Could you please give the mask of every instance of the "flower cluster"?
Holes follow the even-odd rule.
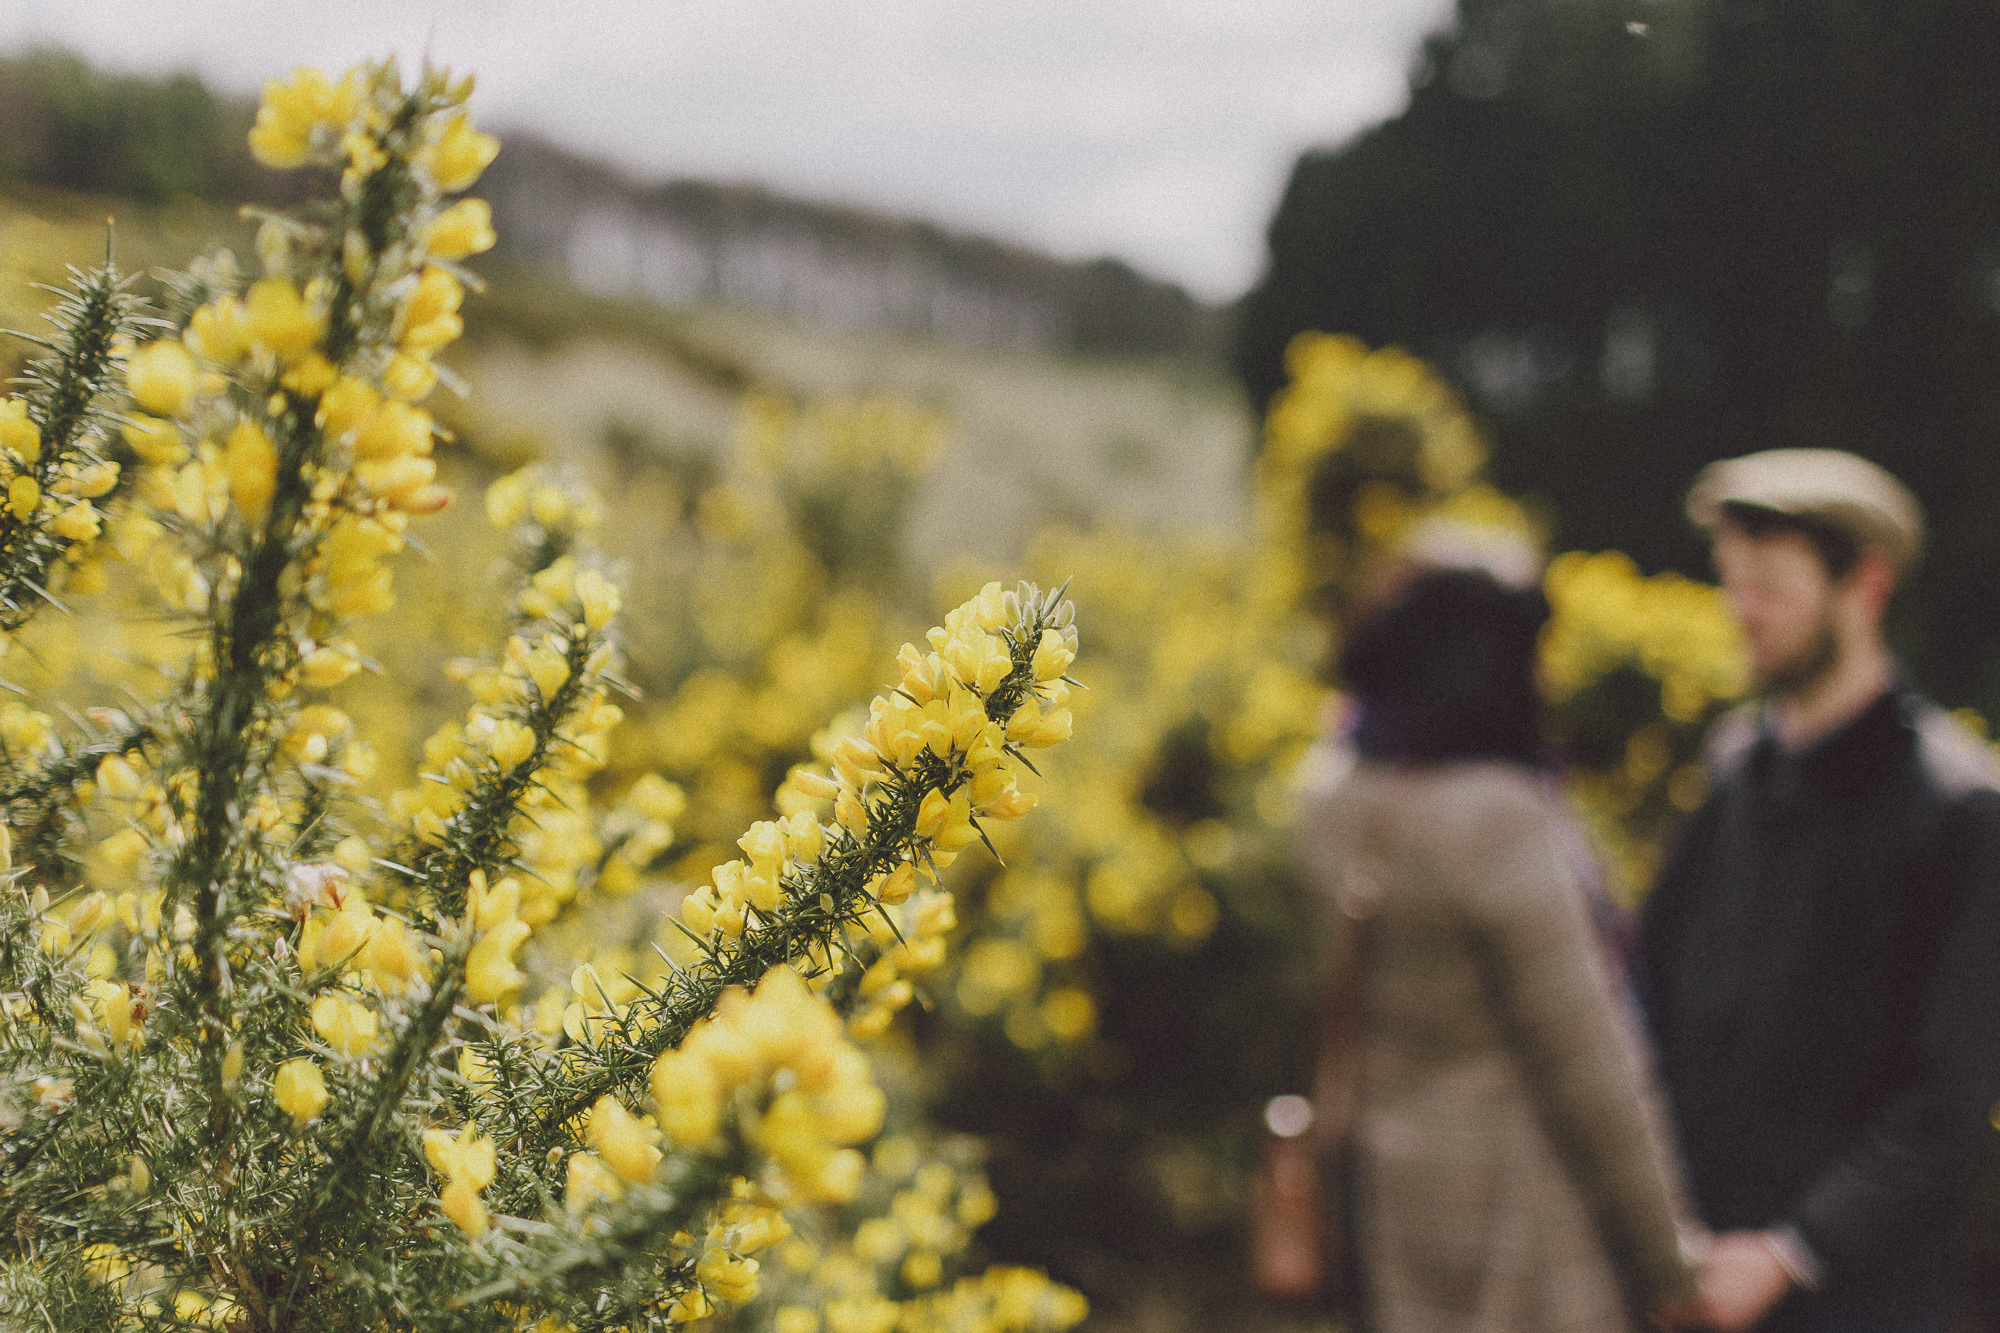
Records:
[[[1005,720],[993,717],[997,692],[1014,677],[1021,644],[1001,632],[1021,620],[1021,598],[991,581],[929,634],[929,653],[905,643],[898,657],[904,675],[895,693],[874,700],[861,737],[842,739],[831,748],[832,777],[805,770],[795,771],[790,785],[804,797],[831,801],[836,822],[854,833],[868,826],[873,796],[906,789],[912,780],[942,776],[925,789],[914,823],[915,856],[941,870],[980,835],[976,819],[1012,820],[1032,809],[1035,798],[1019,789],[1016,764],[1023,750],[1047,747],[1070,737],[1072,725],[1065,673],[1075,654],[1075,628],[1066,620],[1042,629],[1027,654],[1032,690],[1017,695]]]
[[[826,999],[813,993],[794,969],[775,967],[753,991],[727,990],[713,1015],[696,1026],[678,1048],[661,1054],[651,1068],[651,1089],[660,1127],[674,1144],[697,1151],[712,1146],[723,1125],[726,1106],[753,1106],[739,1126],[743,1139],[770,1166],[771,1176],[762,1183],[768,1195],[781,1201],[846,1202],[858,1191],[866,1164],[853,1145],[872,1139],[881,1126],[885,1102],[862,1053],[845,1039],[840,1019]]]
[[[1422,361],[1397,348],[1371,349],[1354,337],[1308,332],[1295,337],[1285,356],[1290,380],[1273,400],[1265,424],[1265,443],[1258,461],[1258,519],[1274,586],[1308,591],[1350,576],[1357,560],[1389,536],[1385,516],[1415,502],[1420,507],[1468,488],[1484,465],[1488,451],[1457,393]]]
[[[1704,733],[1721,709],[1739,699],[1748,687],[1747,665],[1738,630],[1717,589],[1669,572],[1644,577],[1625,554],[1571,552],[1552,561],[1545,584],[1554,613],[1541,641],[1542,674],[1560,739],[1573,766],[1570,787],[1609,862],[1614,887],[1630,902],[1650,884],[1667,830],[1704,800],[1709,784],[1700,753]],[[1636,694],[1646,702],[1636,711],[1629,701]]]
[[[954,1333],[961,1329],[976,1329],[991,1333],[1057,1333],[1083,1322],[1089,1307],[1079,1292],[1053,1282],[1037,1270],[1015,1266],[999,1266],[960,1280],[948,1291],[906,1303],[898,1327],[913,1333]]]
[[[761,822],[739,840],[744,857],[719,866],[711,881],[686,897],[678,914],[687,944],[664,991],[626,995],[587,977],[572,986],[579,998],[565,1024],[608,1053],[638,1042],[664,1049],[679,1043],[689,1029],[671,1016],[683,996],[702,995],[711,1004],[724,986],[753,984],[777,964],[793,964],[853,1002],[890,1013],[911,994],[896,970],[933,965],[953,920],[949,895],[917,890],[982,834],[979,822],[1015,819],[1031,805],[1014,783],[1025,745],[1051,745],[1069,732],[1069,714],[1054,702],[1069,688],[1062,675],[1074,653],[1073,607],[1027,586],[1008,594],[995,583],[955,611],[932,633],[933,653],[907,648],[903,686],[871,705],[870,733],[833,753],[838,778],[798,769],[787,782],[799,807],[783,820]],[[596,1076],[579,1079],[565,1099],[579,1109],[613,1088]],[[1007,734],[1024,716],[1033,720],[1010,741]],[[822,824],[818,815],[830,804],[834,821]],[[859,1017],[864,1030],[882,1018]]]
[[[526,576],[515,598],[515,627],[498,662],[459,662],[455,671],[474,701],[461,721],[445,723],[425,741],[419,780],[391,797],[391,811],[406,822],[418,845],[407,865],[447,912],[455,910],[473,872],[504,864],[517,868],[518,918],[531,927],[547,923],[577,894],[581,875],[596,868],[604,849],[589,816],[585,782],[606,761],[609,732],[623,719],[623,711],[608,699],[616,652],[605,631],[620,608],[620,594],[605,574],[564,553]],[[663,847],[673,836],[663,821],[649,820],[620,839],[628,863],[650,843]],[[511,528],[523,513],[489,498],[489,510]],[[663,788],[639,793],[659,811],[673,806],[673,795]],[[540,531],[528,548],[548,549]],[[505,480],[493,488],[506,501]]]
[[[1646,578],[1627,555],[1616,551],[1593,554],[1572,551],[1551,562],[1545,584],[1554,614],[1541,651],[1547,691],[1553,702],[1565,703],[1621,668],[1634,670],[1659,683],[1659,711],[1668,720],[1685,725],[1701,721],[1718,704],[1734,701],[1748,688],[1747,667],[1739,632],[1717,589],[1669,572]]]

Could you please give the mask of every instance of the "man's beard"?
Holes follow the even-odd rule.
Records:
[[[1767,692],[1781,696],[1798,694],[1825,678],[1834,668],[1839,658],[1839,644],[1831,614],[1822,617],[1812,638],[1799,653],[1763,673],[1762,683]]]

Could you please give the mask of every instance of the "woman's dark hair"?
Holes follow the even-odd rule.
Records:
[[[1551,611],[1541,591],[1509,589],[1482,572],[1435,568],[1417,575],[1393,602],[1358,625],[1340,653],[1339,672],[1361,708],[1355,743],[1365,757],[1429,763],[1455,759],[1497,759],[1536,765],[1542,760],[1538,697],[1534,676],[1538,634]]]

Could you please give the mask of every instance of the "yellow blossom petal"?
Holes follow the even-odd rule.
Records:
[[[267,516],[276,487],[278,463],[277,453],[268,436],[258,424],[246,418],[239,421],[230,433],[223,452],[223,465],[232,501],[247,521],[257,525]]]
[[[32,462],[38,459],[40,454],[40,428],[28,417],[25,402],[18,398],[0,399],[0,446],[25,461]]]
[[[321,1070],[312,1060],[302,1057],[286,1061],[277,1071],[273,1083],[273,1098],[279,1108],[293,1117],[295,1125],[301,1126],[320,1115],[330,1100]]]
[[[427,156],[431,173],[439,188],[448,193],[468,188],[492,161],[499,149],[498,140],[473,130],[468,118],[462,112],[451,120]]]
[[[180,341],[173,339],[160,339],[137,348],[128,356],[126,373],[128,388],[141,409],[162,417],[177,417],[194,396],[196,388],[196,369],[194,361]]]
[[[425,231],[425,242],[430,253],[440,258],[456,260],[491,249],[497,239],[491,226],[491,208],[484,199],[467,198],[460,200],[438,216]]]
[[[619,1176],[629,1182],[643,1183],[651,1180],[663,1154],[656,1145],[661,1133],[640,1123],[614,1098],[607,1095],[599,1099],[589,1111],[585,1129],[585,1140]]]
[[[41,496],[40,487],[33,477],[22,475],[13,479],[7,490],[7,508],[16,519],[24,522],[32,517],[38,508]]]

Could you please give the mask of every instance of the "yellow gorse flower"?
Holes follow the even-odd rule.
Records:
[[[465,189],[473,184],[498,153],[499,141],[474,129],[462,113],[446,123],[436,142],[421,159],[433,176],[439,189],[449,193]]]
[[[233,293],[225,293],[192,312],[184,340],[189,348],[212,362],[231,366],[248,353],[251,347],[252,333],[247,312],[241,299]]]
[[[644,1183],[651,1180],[663,1155],[657,1145],[661,1132],[638,1122],[613,1096],[600,1097],[588,1113],[584,1134],[586,1142],[612,1170],[629,1183]]]
[[[266,278],[252,284],[246,296],[244,323],[252,349],[267,352],[280,363],[289,365],[313,349],[325,332],[325,319],[289,280],[281,278]]]
[[[695,1274],[703,1289],[713,1297],[734,1304],[746,1303],[757,1295],[759,1288],[758,1261],[721,1250],[710,1250],[697,1262]]]
[[[422,1139],[426,1161],[446,1180],[439,1201],[448,1218],[467,1236],[476,1236],[487,1229],[490,1218],[481,1194],[493,1183],[498,1159],[493,1139],[479,1135],[476,1126],[468,1122],[456,1136],[443,1129],[425,1129]]]
[[[6,496],[7,508],[16,519],[25,521],[33,517],[40,505],[42,494],[39,483],[31,476],[17,476],[9,483]]]
[[[177,416],[194,397],[196,390],[196,367],[193,359],[178,340],[160,339],[138,348],[128,357],[126,378],[134,400],[146,412],[165,417]]]
[[[620,1177],[595,1155],[585,1150],[568,1155],[564,1198],[566,1210],[572,1214],[580,1213],[599,1200],[616,1201],[624,1196],[624,1187]]]
[[[458,312],[463,296],[463,288],[456,278],[441,268],[430,266],[425,269],[401,313],[401,344],[408,350],[427,352],[455,340],[462,334],[463,324]]]
[[[320,1115],[330,1100],[322,1072],[312,1060],[301,1057],[286,1061],[277,1070],[273,1080],[273,1099],[279,1108],[291,1116],[297,1126],[303,1126]]]
[[[278,458],[274,447],[262,427],[254,421],[242,420],[231,431],[223,452],[222,465],[232,503],[248,522],[261,523],[268,513],[277,482]]]
[[[466,961],[467,995],[475,1003],[497,1003],[506,1000],[528,980],[514,964],[514,955],[530,936],[531,928],[517,918],[521,885],[511,876],[488,889],[483,871],[475,871],[468,899],[468,916],[478,936]]]
[[[359,1000],[327,993],[314,1002],[311,1012],[313,1030],[333,1049],[344,1056],[357,1057],[367,1054],[376,1044],[378,1035],[378,1015]]]
[[[425,234],[426,246],[432,256],[453,261],[489,250],[498,240],[491,227],[491,208],[485,200],[468,198],[459,201],[439,215]]]
[[[40,456],[40,428],[27,416],[27,404],[19,398],[0,398],[0,449],[5,449],[14,460],[32,462]]]
[[[839,1016],[789,967],[774,968],[753,992],[726,993],[714,1017],[696,1026],[678,1048],[657,1058],[650,1079],[662,1129],[678,1143],[699,1149],[718,1131],[726,1104],[740,1088],[783,1087],[744,1130],[745,1139],[774,1162],[795,1198],[836,1203],[853,1197],[860,1185],[866,1162],[850,1146],[870,1138],[880,1127],[885,1103],[869,1072],[866,1059],[847,1042]]]
[[[286,170],[303,165],[313,150],[315,134],[324,127],[339,130],[353,118],[359,102],[358,80],[352,71],[336,83],[318,70],[299,66],[289,82],[272,79],[265,83],[263,101],[250,134],[250,147],[257,160],[267,166]]]

